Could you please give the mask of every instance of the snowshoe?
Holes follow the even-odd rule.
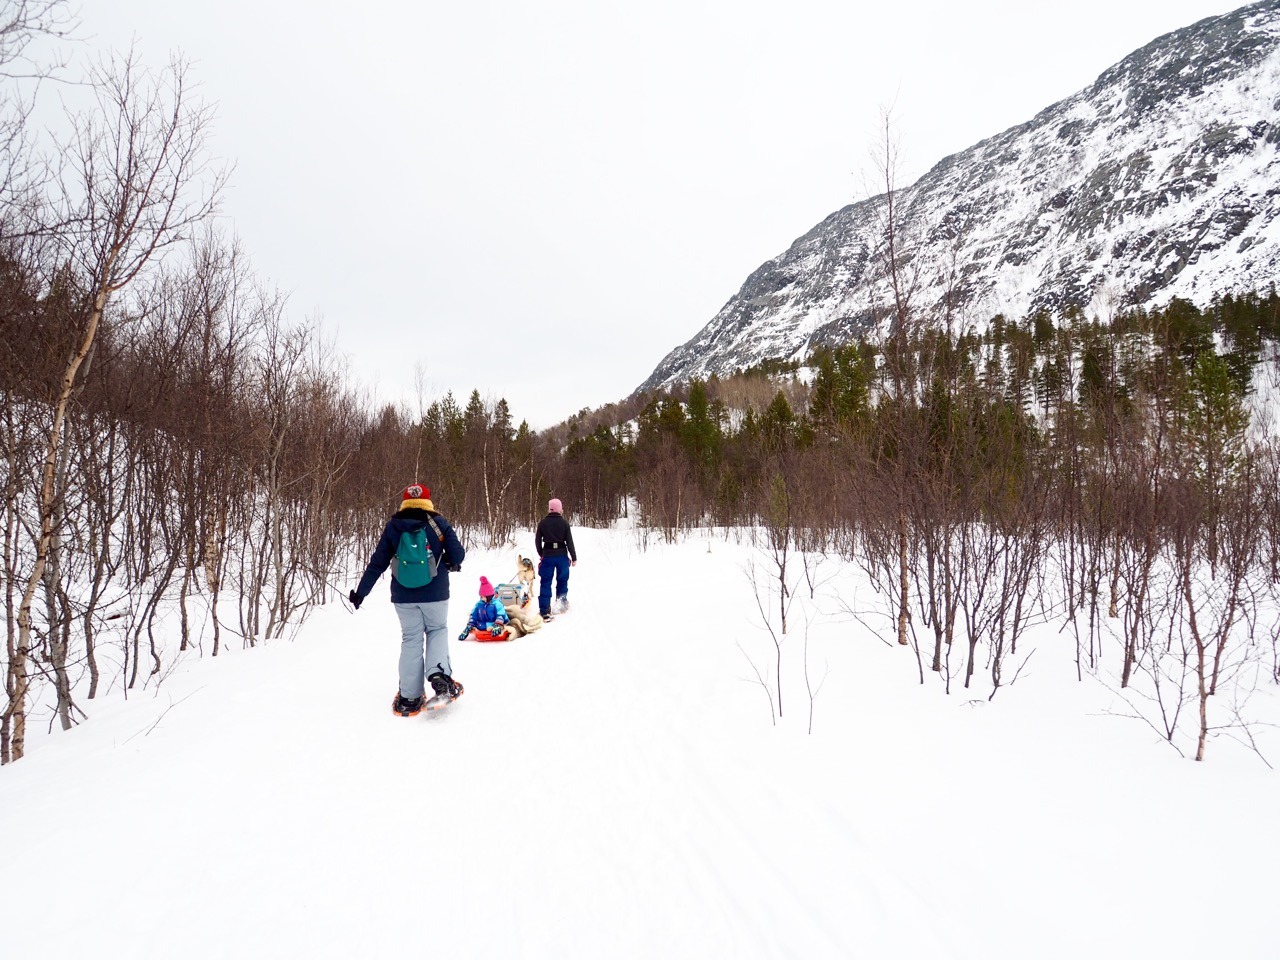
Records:
[[[436,712],[446,707],[464,693],[462,685],[443,673],[436,673],[427,678],[434,695],[425,701],[421,708],[429,712]]]
[[[421,712],[423,708],[425,697],[413,698],[405,698],[397,692],[393,700],[393,711],[397,716],[408,717],[414,716]]]

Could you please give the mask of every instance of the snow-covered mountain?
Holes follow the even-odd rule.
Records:
[[[1016,319],[1042,308],[1057,312],[1069,306],[1104,311],[1127,305],[1159,306],[1176,295],[1203,304],[1217,294],[1266,287],[1280,275],[1280,0],[1265,0],[1160,37],[1103,73],[1094,84],[1024,123],[943,160],[913,185],[894,191],[896,239],[913,316],[939,323],[950,303],[955,321],[982,325],[999,312]],[[739,291],[695,337],[666,356],[641,390],[805,353],[814,345],[843,341],[883,320],[893,300],[884,254],[887,193],[842,208],[754,272]]]

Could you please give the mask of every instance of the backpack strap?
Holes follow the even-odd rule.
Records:
[[[432,516],[428,515],[427,522],[437,537],[441,546],[441,558],[443,558],[445,547],[445,537],[435,520]]]
[[[434,517],[428,516],[428,523],[441,543],[443,544],[445,540],[445,536],[444,535],[435,521]]]

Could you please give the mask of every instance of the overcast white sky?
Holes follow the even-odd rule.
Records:
[[[95,0],[81,7],[87,46],[125,48],[135,38],[143,60],[161,67],[172,50],[190,57],[206,98],[217,103],[216,152],[237,165],[224,208],[259,274],[290,294],[295,319],[313,318],[351,361],[352,381],[373,386],[381,400],[413,402],[416,365],[433,394],[503,396],[535,429],[629,394],[670,350],[696,333],[754,270],[831,212],[866,195],[880,108],[892,105],[904,155],[903,184],[948,155],[1019,122],[1092,82],[1105,68],[1158,35],[1241,5],[1230,0],[1085,0],[1036,9],[1024,2],[901,2],[881,7],[834,0],[653,0],[629,5],[583,0],[334,3],[317,0]]]

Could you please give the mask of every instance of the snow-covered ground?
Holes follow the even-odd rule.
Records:
[[[776,724],[750,661],[768,675],[773,650],[744,567],[763,558],[749,546],[706,537],[641,550],[633,532],[576,530],[581,560],[571,575],[573,612],[514,644],[453,643],[454,671],[468,692],[443,716],[393,717],[398,631],[384,579],[359,613],[336,601],[312,616],[295,639],[183,663],[158,690],[86,703],[92,718],[70,733],[33,738],[27,758],[0,770],[1,957],[195,958],[784,958],[1274,958],[1280,955],[1276,908],[1280,892],[1280,775],[1229,738],[1213,740],[1205,764],[1181,759],[1095,680],[1075,681],[1073,640],[1050,624],[1019,647],[1032,655],[1015,683],[987,701],[988,688],[945,695],[936,680],[920,687],[912,651],[880,640],[840,607],[864,608],[871,600],[852,570],[825,563],[816,601],[801,594],[784,647],[782,717]],[[516,550],[473,551],[452,584],[451,630],[460,629],[481,574],[497,582],[514,572]],[[808,668],[815,687],[811,735],[802,605],[809,611]],[[1277,695],[1268,687],[1251,707],[1276,717]],[[1264,729],[1261,747],[1277,763],[1280,737]]]

